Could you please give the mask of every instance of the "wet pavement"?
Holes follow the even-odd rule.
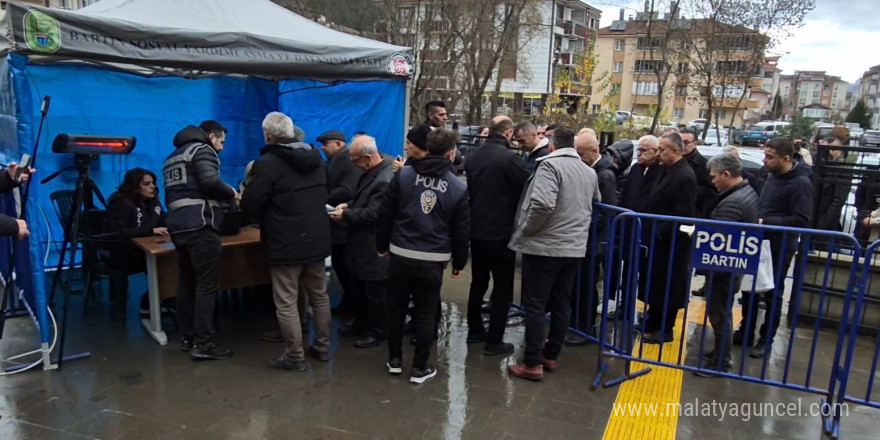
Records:
[[[108,301],[93,301],[83,318],[81,296],[73,299],[66,355],[90,350],[91,358],[65,364],[60,371],[33,371],[0,378],[0,439],[330,439],[601,439],[617,395],[617,388],[590,390],[597,363],[597,347],[564,348],[557,373],[546,373],[542,384],[508,377],[505,368],[522,354],[522,326],[509,327],[505,340],[517,344],[516,355],[506,358],[482,356],[482,344],[466,345],[465,308],[469,279],[455,280],[444,278],[444,315],[438,348],[432,358],[440,372],[434,380],[418,387],[408,383],[408,362],[401,377],[386,374],[387,348],[355,349],[350,338],[339,338],[334,330],[329,364],[310,360],[305,374],[273,370],[265,363],[282,352],[282,345],[259,341],[259,333],[273,326],[271,297],[264,293],[225,294],[219,305],[219,334],[235,351],[235,357],[226,361],[195,361],[177,348],[175,323],[168,317],[163,321],[171,343],[161,348],[144,333],[136,316],[136,299],[131,299],[128,322],[112,323]],[[680,416],[675,438],[716,440],[740,438],[823,439],[819,417],[780,417],[754,416],[750,419]],[[681,387],[681,401],[782,402],[818,403],[819,396],[727,379],[703,379],[685,372]],[[880,411],[851,405],[841,427],[841,439],[878,438],[875,427],[880,425]],[[0,351],[3,358],[35,348],[33,325],[27,317],[10,320]],[[833,337],[820,337],[819,350],[833,351]],[[875,339],[859,340],[860,349],[871,353]],[[613,360],[608,375],[620,375],[623,363]],[[863,375],[867,377],[870,358],[858,363]],[[405,354],[411,360],[412,348],[405,345]],[[784,352],[784,344],[775,344],[774,350]],[[771,364],[771,370],[781,368],[778,362]]]

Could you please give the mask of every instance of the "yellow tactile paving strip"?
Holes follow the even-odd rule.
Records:
[[[667,408],[672,408],[680,399],[684,371],[679,369],[655,366],[632,361],[631,368],[633,372],[649,367],[653,370],[648,374],[624,382],[620,385],[611,415],[607,423],[603,438],[619,440],[644,439],[658,440],[675,439],[678,418],[678,414],[673,411],[667,412]],[[681,329],[684,324],[684,312],[679,312],[676,324],[675,341],[663,345],[662,362],[675,363],[686,358],[687,344],[680,344]],[[687,319],[688,323],[703,324],[705,313],[705,301],[691,301],[688,308]],[[645,344],[641,356],[646,359],[657,359],[661,346]],[[740,314],[734,311],[734,326],[738,325]],[[634,350],[638,350],[640,342],[637,337]],[[657,410],[649,412],[651,405]]]

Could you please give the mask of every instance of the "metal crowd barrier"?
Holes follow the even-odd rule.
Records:
[[[859,243],[851,235],[835,232],[622,212],[611,222],[609,242],[617,242],[616,251],[606,254],[606,267],[615,268],[605,275],[606,286],[618,280],[620,296],[615,320],[603,315],[600,321],[599,350],[600,364],[592,387],[609,387],[651,372],[651,366],[668,367],[823,395],[823,413],[834,402],[838,385],[845,387],[853,350],[847,350],[847,364],[841,367],[846,340],[852,346],[855,340],[854,326],[848,326],[860,266],[858,258],[816,250],[815,241],[827,242],[830,250],[841,246],[860,251]],[[790,292],[787,311],[789,327],[780,326],[774,338],[768,330],[769,343],[761,350],[721,345],[721,351],[730,350],[732,365],[730,371],[720,371],[721,364],[705,360],[704,356],[709,350],[709,312],[713,306],[713,290],[727,284],[728,302],[723,307],[733,309],[735,293],[744,291],[743,310],[755,310],[742,319],[745,328],[755,327],[753,343],[761,337],[762,331],[757,329],[757,301],[765,302],[765,323],[782,318],[785,292]],[[743,285],[729,272],[752,273],[759,264],[763,240],[769,240],[770,247],[787,251],[772,251],[774,289],[757,291],[758,277],[749,285]],[[651,305],[643,316],[649,316],[653,311],[661,329],[672,327],[674,340],[647,350],[645,341],[636,332],[647,320],[637,324],[638,302]],[[827,306],[831,281],[835,276],[843,282],[842,322],[835,331],[820,331],[820,323],[829,320]],[[695,304],[688,300],[695,268],[709,269],[705,314],[690,313]],[[812,296],[818,296],[817,318],[805,324],[799,321],[804,281],[809,276],[820,279]],[[602,382],[610,357],[624,360],[625,375]],[[820,339],[834,344],[836,350],[831,358],[817,349]],[[604,289],[603,311],[614,297],[615,289]],[[834,417],[825,417],[825,429],[830,433],[834,428]],[[861,403],[877,406],[879,402],[869,394]],[[871,372],[876,368],[880,347],[876,345]],[[638,362],[649,366],[633,372],[631,362]],[[679,325],[678,308],[684,313],[683,325]],[[687,352],[689,341],[696,355]],[[863,303],[856,302],[857,316]],[[691,324],[696,324],[701,331],[691,330]],[[738,314],[733,310],[732,325]],[[864,286],[858,300],[864,298]],[[672,318],[675,326],[666,326]]]
[[[859,281],[859,288],[851,321],[848,327],[848,337],[845,360],[841,370],[841,381],[836,400],[837,406],[829,431],[832,438],[838,438],[841,416],[839,409],[844,402],[855,403],[880,410],[880,390],[875,390],[876,383],[875,378],[880,357],[880,326],[877,320],[880,309],[876,295],[880,290],[880,260],[880,241],[876,241],[869,246],[864,254]],[[868,333],[860,324],[866,316],[876,327],[869,332],[873,339],[864,339],[871,344],[857,345],[859,333]]]

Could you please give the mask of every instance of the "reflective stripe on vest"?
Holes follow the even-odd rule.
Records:
[[[419,251],[411,250],[402,248],[390,243],[389,250],[392,254],[407,258],[424,261],[439,262],[448,262],[452,257],[452,253],[438,253]]]

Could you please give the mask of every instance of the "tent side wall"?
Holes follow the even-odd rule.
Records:
[[[280,111],[290,116],[296,125],[304,129],[307,142],[313,143],[319,134],[332,129],[342,131],[350,139],[355,132],[365,132],[377,139],[377,143],[381,151],[392,156],[402,154],[403,144],[406,82],[401,80],[389,81],[367,81],[326,83],[302,79],[289,79],[279,82],[279,105]]]

